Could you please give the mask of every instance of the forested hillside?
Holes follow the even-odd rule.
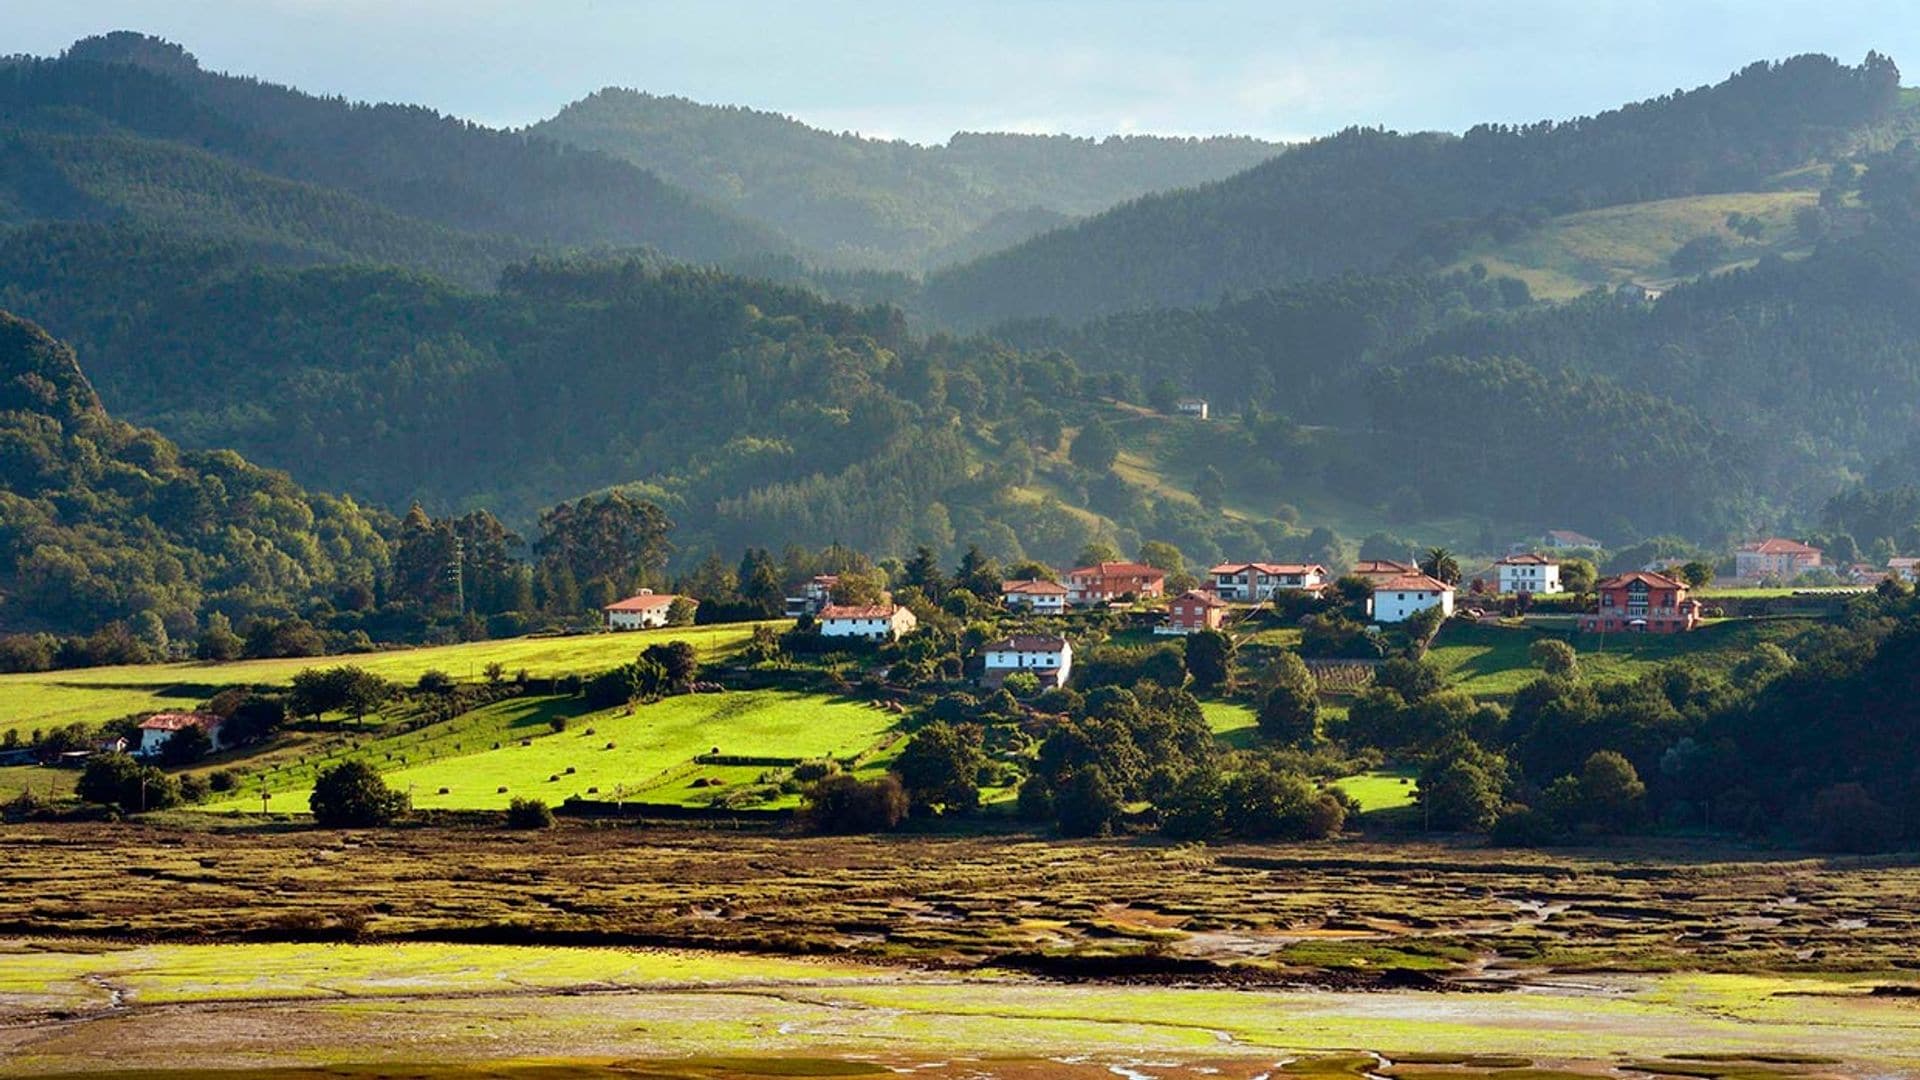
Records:
[[[931,278],[927,298],[930,311],[957,324],[980,325],[1027,315],[1075,319],[1138,308],[1186,306],[1302,279],[1448,260],[1481,235],[1524,230],[1557,214],[1632,202],[1751,188],[1772,175],[1857,144],[1862,129],[1888,119],[1899,103],[1899,72],[1890,59],[1872,53],[1856,68],[1817,55],[1749,66],[1716,86],[1675,93],[1588,118],[1521,126],[1481,125],[1460,136],[1356,128],[1294,148],[1245,173],[1197,189],[1154,195]]]
[[[231,451],[184,452],[163,435],[115,420],[105,412],[72,352],[32,324],[0,311],[0,624],[10,629],[91,630],[103,623],[150,611],[146,643],[128,647],[136,654],[168,634],[191,635],[202,611],[220,611],[240,619],[252,614],[277,615],[349,581],[370,583],[387,568],[388,551],[376,518],[350,500],[308,493],[281,473],[259,468]]]
[[[773,227],[831,264],[913,270],[989,251],[1148,192],[1188,187],[1236,173],[1273,155],[1279,146],[1245,137],[1181,138],[1112,135],[1106,139],[960,132],[943,145],[928,146],[821,131],[776,113],[711,105],[610,87],[576,102],[529,130],[571,145],[599,150],[654,171],[668,181]]]
[[[58,59],[14,58],[0,66],[0,221],[114,221],[230,239],[273,242],[326,258],[402,263],[483,286],[507,262],[543,248],[646,247],[685,261],[722,262],[786,250],[774,234],[730,217],[629,163],[527,135],[496,131],[413,106],[355,104],[254,80],[205,72],[182,48],[139,35],[119,33],[79,42]]]

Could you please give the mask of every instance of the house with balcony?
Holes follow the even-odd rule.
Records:
[[[1555,594],[1563,591],[1560,579],[1560,568],[1558,564],[1536,553],[1506,555],[1495,563],[1498,592],[1505,594]]]
[[[1164,594],[1165,573],[1157,568],[1136,562],[1103,562],[1091,566],[1072,569],[1068,575],[1068,603],[1078,606],[1090,606],[1107,604],[1130,597],[1136,599],[1158,597]]]
[[[1701,603],[1689,597],[1689,586],[1682,581],[1651,571],[1637,571],[1604,579],[1596,587],[1598,601],[1596,611],[1580,616],[1579,627],[1584,632],[1674,633],[1691,631],[1699,627],[1701,620]]]
[[[1275,593],[1285,590],[1302,591],[1317,591],[1327,584],[1327,568],[1317,564],[1229,563],[1212,567],[1208,572],[1212,591],[1223,600],[1246,602],[1259,602],[1271,599]]]

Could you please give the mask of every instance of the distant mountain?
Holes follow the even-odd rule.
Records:
[[[1676,93],[1587,118],[1522,126],[1481,125],[1460,136],[1353,129],[1297,147],[1239,175],[1194,189],[1152,195],[931,277],[924,302],[937,317],[961,325],[984,325],[1010,318],[1052,316],[1075,320],[1126,310],[1194,305],[1285,283],[1350,272],[1444,264],[1485,236],[1524,231],[1554,216],[1594,208],[1714,192],[1756,189],[1769,177],[1857,145],[1863,129],[1886,121],[1899,106],[1899,72],[1891,60],[1873,53],[1855,68],[1818,55],[1751,65],[1716,86]]]
[[[568,144],[606,152],[651,170],[671,182],[773,227],[833,265],[915,270],[1023,239],[1075,217],[1097,212],[1149,192],[1188,187],[1231,175],[1270,157],[1280,146],[1244,137],[1180,138],[1117,135],[1100,140],[1062,136],[960,133],[938,147],[822,131],[775,113],[610,88],[577,102],[529,130]]]
[[[237,239],[271,241],[323,257],[399,263],[475,281],[488,280],[505,263],[545,248],[649,248],[676,259],[713,264],[788,250],[775,234],[718,211],[629,163],[528,135],[493,130],[413,106],[353,104],[255,80],[206,72],[178,45],[124,32],[80,41],[58,59],[15,58],[0,65],[0,221],[118,221]]]
[[[231,451],[188,452],[159,434],[109,417],[71,350],[30,322],[0,311],[0,630],[90,631],[102,622],[152,610],[171,634],[191,634],[199,616],[216,609],[237,618],[254,613],[279,614],[349,581],[369,586],[386,567],[387,551],[377,520],[350,501],[306,492],[281,473],[258,468]]]

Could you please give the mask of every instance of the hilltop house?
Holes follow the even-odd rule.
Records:
[[[1888,560],[1888,570],[1891,575],[1909,583],[1920,581],[1920,558],[1910,557],[1895,557]]]
[[[904,606],[889,603],[876,605],[858,606],[828,605],[819,612],[819,630],[822,636],[859,638],[871,641],[895,640],[917,627],[917,618]]]
[[[216,751],[223,748],[222,733],[225,721],[223,717],[205,712],[164,712],[151,715],[139,723],[140,742],[134,751],[138,756],[149,757],[157,755],[174,734],[184,729],[197,727],[207,734],[212,747]]]
[[[1133,562],[1103,562],[1091,566],[1072,569],[1068,575],[1068,602],[1080,606],[1106,604],[1125,597],[1146,598],[1162,596],[1164,589],[1165,573],[1155,567]]]
[[[1689,598],[1689,587],[1679,580],[1649,571],[1636,571],[1602,580],[1596,587],[1599,597],[1597,611],[1581,616],[1580,629],[1586,632],[1629,632],[1670,633],[1691,631],[1699,626],[1701,615],[1700,601]]]
[[[1809,570],[1821,566],[1823,552],[1819,549],[1793,540],[1780,538],[1769,538],[1743,544],[1735,554],[1736,577],[1748,580],[1771,578],[1790,580]]]
[[[1495,563],[1498,591],[1503,594],[1522,593],[1549,594],[1562,592],[1559,565],[1534,552],[1505,556]]]
[[[1202,398],[1194,397],[1182,397],[1176,403],[1176,410],[1180,415],[1192,417],[1201,420],[1208,420],[1210,412],[1208,400]]]
[[[1554,550],[1587,549],[1600,549],[1604,546],[1599,540],[1573,530],[1548,530],[1542,538],[1542,546]]]
[[[1349,572],[1349,575],[1368,579],[1370,583],[1378,580],[1420,574],[1418,565],[1391,560],[1375,559],[1358,561]]]
[[[1015,635],[988,643],[982,647],[984,658],[983,685],[993,689],[1001,686],[1007,676],[1018,671],[1027,671],[1036,676],[1043,688],[1064,686],[1071,676],[1072,646],[1064,637],[1053,635]]]
[[[1016,581],[1004,581],[1001,591],[1003,606],[1010,610],[1024,609],[1031,612],[1046,614],[1059,614],[1064,611],[1069,591],[1066,586],[1047,580],[1020,580]]]
[[[1212,567],[1209,571],[1212,589],[1221,599],[1258,602],[1270,599],[1277,591],[1286,590],[1316,591],[1326,584],[1326,568],[1317,564],[1228,563]]]
[[[831,603],[831,591],[839,582],[839,575],[819,575],[810,579],[801,589],[798,595],[785,597],[785,615],[789,618],[797,618],[803,615],[816,615]]]
[[[1223,623],[1228,605],[1213,592],[1195,589],[1184,593],[1170,602],[1166,620],[1154,628],[1155,634],[1168,634],[1187,635],[1206,630],[1218,630]]]
[[[691,605],[697,605],[697,601],[672,594],[657,594],[648,589],[643,589],[635,595],[605,606],[602,610],[607,630],[619,631],[667,626],[670,609],[676,601],[684,599]]]
[[[1377,623],[1395,623],[1403,621],[1424,610],[1437,607],[1449,618],[1454,612],[1455,588],[1428,575],[1416,572],[1395,577],[1382,577],[1374,580],[1372,596],[1368,603],[1368,613]]]

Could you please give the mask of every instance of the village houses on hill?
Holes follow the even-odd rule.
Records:
[[[1140,599],[1158,597],[1164,594],[1165,572],[1153,566],[1135,562],[1104,562],[1071,570],[1068,575],[1068,602],[1078,606],[1107,604],[1129,597]]]
[[[1775,537],[1751,542],[1742,545],[1735,554],[1735,576],[1741,579],[1755,581],[1772,578],[1790,581],[1807,571],[1821,566],[1823,554],[1820,549],[1797,541]]]

